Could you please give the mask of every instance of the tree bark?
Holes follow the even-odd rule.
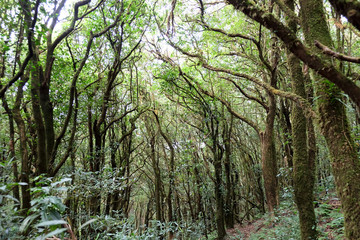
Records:
[[[306,132],[310,128],[307,125],[307,120],[301,107],[293,103],[291,121],[292,119],[292,131],[293,153],[293,176],[295,200],[299,213],[300,228],[302,240],[317,239],[316,222],[316,218],[314,208],[314,193],[313,195],[315,176],[315,157],[309,148],[308,137],[308,133],[310,138],[313,131]],[[293,92],[301,97],[306,98],[307,96],[305,89],[305,81],[299,59],[294,54],[287,50],[287,56]],[[296,32],[297,23],[290,19],[287,22],[289,28]],[[294,10],[294,0],[288,0],[286,3],[291,10]]]
[[[272,112],[268,112],[266,120],[266,127],[265,131],[260,133],[261,143],[261,153],[262,167],[264,182],[267,210],[273,214],[274,209],[278,206],[278,190],[277,171],[276,154],[275,149],[275,145],[273,135],[273,125],[275,114],[275,105],[269,106],[269,108],[274,108],[274,110],[269,110]]]
[[[160,225],[163,221],[162,212],[162,203],[161,186],[162,188],[161,174],[159,166],[159,162],[157,158],[156,157],[156,144],[155,146],[156,140],[156,135],[152,135],[150,140],[151,156],[152,165],[154,173],[154,183],[155,201],[156,219],[159,223],[159,225],[157,228],[158,231],[160,231]],[[158,237],[163,240],[163,236],[159,233]]]
[[[175,150],[169,136],[163,131],[160,123],[159,118],[155,111],[152,112],[155,116],[159,131],[162,137],[163,137],[167,144],[170,150],[170,162],[169,177],[169,188],[167,197],[168,213],[168,222],[170,222],[170,223],[174,221],[173,214],[173,205],[172,201],[173,197],[173,191],[175,176],[174,169],[175,171],[175,161],[174,163],[175,157]],[[174,235],[173,231],[169,231],[169,239],[173,239]]]
[[[223,150],[220,146],[219,141],[219,124],[218,120],[212,117],[209,128],[210,133],[211,131],[212,144],[213,162],[215,174],[214,185],[215,183],[215,190],[216,212],[216,217],[217,233],[218,235],[216,239],[221,240],[225,239],[226,235],[227,235],[225,226],[224,195],[224,190],[222,176],[223,176],[222,171],[222,165]]]
[[[236,9],[240,10],[249,17],[263,25],[269,29],[282,40],[287,48],[311,68],[318,72],[317,73],[326,78],[337,86],[347,94],[354,102],[358,106],[360,106],[360,88],[355,83],[340,72],[330,63],[323,61],[323,56],[318,56],[301,42],[292,31],[270,13],[263,9],[257,7],[247,0],[226,0],[229,4],[233,5]],[[313,47],[314,41],[308,41],[309,45]],[[331,46],[321,41],[324,45]]]
[[[15,137],[14,120],[13,111],[9,108],[5,95],[4,95],[2,99],[3,106],[8,116],[9,120],[9,156],[11,160],[12,158],[13,164],[12,162],[13,172],[13,178],[15,183],[19,182],[18,164],[17,163],[15,148]],[[20,201],[19,187],[20,186],[16,185],[13,188],[13,192],[14,198]]]
[[[360,239],[360,184],[360,162],[355,148],[353,139],[350,133],[349,126],[344,106],[341,100],[342,96],[338,88],[319,76],[316,72],[312,72],[312,77],[315,82],[316,89],[316,93],[319,99],[317,103],[320,116],[320,126],[326,140],[331,155],[333,174],[334,174],[337,191],[341,201],[345,220],[345,234],[347,238],[351,240]],[[332,46],[332,42],[326,21],[323,6],[321,0],[300,0],[302,20],[305,38],[309,44],[317,40],[328,46]],[[312,51],[317,51],[314,47]]]
[[[27,144],[26,128],[25,123],[21,115],[20,107],[21,103],[21,100],[23,96],[23,87],[26,81],[24,81],[19,85],[13,112],[14,119],[18,127],[20,142],[21,164],[20,182],[25,183],[21,187],[21,209],[23,210],[22,214],[26,214],[28,209],[31,207],[30,182],[29,176],[30,174],[30,170],[29,166],[30,166],[28,153]]]
[[[294,104],[292,110],[292,130],[293,152],[293,170],[295,201],[299,210],[299,214],[301,233],[301,239],[316,239],[317,234],[316,229],[316,220],[313,203],[314,199],[313,193],[314,187],[315,162],[313,157],[310,158],[308,153],[307,134],[307,121],[301,107]],[[304,83],[301,76],[301,69],[299,61],[293,54],[288,54],[288,62],[292,79],[293,92],[299,95],[305,97],[305,92]]]
[[[274,133],[274,125],[276,113],[276,101],[275,96],[272,92],[268,91],[267,93],[268,97],[268,101],[267,106],[268,106],[265,124],[265,131],[260,133],[261,149],[262,163],[262,167],[264,182],[265,193],[267,202],[267,208],[269,212],[273,213],[275,208],[277,208],[279,201],[279,194],[277,172],[278,172],[277,163],[277,159],[275,146]],[[276,37],[273,37],[271,43],[272,41],[272,48],[270,54],[271,61],[270,66],[271,67],[270,84],[273,87],[275,87],[277,82],[277,68],[279,57],[278,49],[276,49],[277,41]]]
[[[225,159],[224,164],[226,179],[226,197],[225,201],[226,205],[225,212],[225,218],[226,226],[229,228],[234,228],[235,221],[234,212],[234,194],[235,196],[232,175],[233,169],[232,171],[231,154],[231,139],[233,120],[233,115],[231,115],[230,118],[229,125],[228,123],[224,123],[224,134],[223,134],[225,153]]]

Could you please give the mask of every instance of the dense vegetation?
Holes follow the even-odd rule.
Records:
[[[191,0],[154,1],[140,0],[5,0],[0,2],[0,95],[2,105],[0,119],[0,239],[235,239],[248,238],[244,228],[254,221],[255,229],[249,239],[360,239],[360,96],[359,73],[360,2],[347,0],[338,1],[306,0],[229,0],[225,1]]]

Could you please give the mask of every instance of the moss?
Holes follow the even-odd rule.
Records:
[[[348,123],[343,103],[341,101],[341,92],[336,86],[313,72],[312,75],[316,88],[316,94],[321,101],[317,102],[320,119],[320,126],[326,140],[331,155],[333,168],[337,190],[341,200],[345,218],[345,231],[347,239],[360,239],[360,229],[359,225],[360,219],[360,184],[360,169],[359,162],[352,138],[350,134]],[[328,46],[332,47],[332,41],[326,23],[321,0],[300,0],[301,11],[304,28],[305,38],[308,44],[313,47],[314,54],[319,52],[313,46],[313,42],[317,40]]]

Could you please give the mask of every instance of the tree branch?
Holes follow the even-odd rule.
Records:
[[[359,108],[360,106],[360,88],[352,81],[340,72],[332,65],[321,60],[317,55],[313,53],[298,39],[293,31],[292,31],[270,13],[254,5],[247,0],[227,0],[227,2],[235,7],[235,9],[242,11],[245,15],[263,25],[273,32],[274,34],[282,40],[288,49],[311,68],[315,70],[319,74],[327,79],[336,85],[350,97]]]
[[[349,56],[336,52],[332,50],[328,47],[324,45],[318,41],[315,41],[315,46],[322,50],[323,53],[330,56],[334,57],[340,60],[356,63],[360,63],[360,58]]]
[[[27,66],[32,57],[33,56],[29,53],[26,57],[20,68],[19,72],[5,85],[1,88],[0,93],[0,98],[3,98],[4,95],[7,90],[8,89],[21,77],[22,77]]]
[[[237,72],[227,69],[219,67],[215,67],[208,64],[206,60],[199,54],[194,53],[190,53],[184,50],[175,44],[169,39],[169,44],[177,50],[183,54],[189,57],[198,58],[201,62],[203,67],[211,71],[224,73],[241,78],[244,78],[251,81],[265,89],[267,91],[273,94],[290,99],[295,102],[301,106],[308,117],[316,118],[316,113],[312,110],[311,105],[308,101],[300,96],[293,93],[280,90],[273,87],[267,83],[249,75]],[[176,65],[172,60],[168,58],[167,62],[168,62],[174,66],[174,64]],[[166,58],[165,55],[161,57]],[[160,56],[162,55],[158,53]]]
[[[228,81],[232,83],[233,83],[234,86],[247,98],[251,100],[253,100],[257,102],[263,107],[264,107],[264,109],[268,110],[268,106],[260,99],[253,96],[251,96],[242,90],[242,89],[233,79],[226,77],[220,77],[220,78]]]

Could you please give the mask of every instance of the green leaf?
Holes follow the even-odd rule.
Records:
[[[41,214],[42,220],[44,221],[61,220],[61,215],[58,210],[51,207],[50,207],[40,212]]]
[[[64,178],[59,181],[55,182],[50,185],[53,187],[59,185],[66,182],[72,181],[72,179],[70,178]]]
[[[4,53],[5,52],[11,49],[10,48],[8,45],[4,45],[3,48]]]
[[[39,217],[39,214],[33,214],[35,215],[31,215],[25,218],[21,225],[19,229],[20,232],[25,232],[34,220],[38,217]]]
[[[57,197],[48,197],[49,204],[50,203],[52,203],[58,210],[62,212],[66,210],[67,207],[62,203],[61,199],[60,199]]]
[[[49,233],[44,236],[37,237],[36,240],[44,240],[50,237],[56,236],[57,235],[67,230],[66,228],[59,228],[61,229],[57,229]]]
[[[10,195],[6,195],[2,197],[10,199],[12,200],[18,203],[19,203],[19,200]]]
[[[79,227],[79,230],[92,223],[98,220],[96,219],[92,219],[88,221],[83,224]]]
[[[36,227],[40,227],[49,226],[56,225],[67,224],[67,222],[61,219],[62,220],[53,220],[42,222],[34,226]]]

